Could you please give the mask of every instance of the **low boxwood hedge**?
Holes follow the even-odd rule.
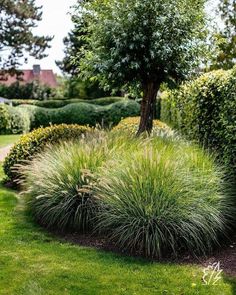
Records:
[[[41,128],[37,129],[32,132],[22,136],[18,142],[14,145],[8,155],[5,159],[3,166],[4,171],[7,176],[9,180],[13,180],[17,178],[17,172],[14,171],[14,166],[30,159],[36,154],[42,150],[46,145],[59,142],[60,141],[77,139],[83,134],[92,130],[89,128],[84,126],[74,125],[69,125],[63,124],[56,126],[52,126],[45,128]]]

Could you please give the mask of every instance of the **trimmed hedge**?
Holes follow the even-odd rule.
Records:
[[[48,108],[60,108],[72,103],[78,103],[82,102],[83,103],[87,103],[96,105],[105,106],[113,103],[122,101],[126,100],[125,98],[121,97],[105,97],[103,98],[93,99],[89,100],[77,99],[53,99],[41,101],[42,100],[26,100],[14,99],[12,100],[13,106],[17,106],[25,104]]]
[[[97,124],[107,127],[118,124],[121,119],[126,117],[135,116],[139,115],[140,111],[140,105],[134,101],[126,100],[105,106],[100,106],[94,105],[87,103],[78,103],[70,104],[64,107],[56,109],[50,109],[27,105],[23,105],[16,108],[26,111],[30,117],[30,129],[32,130],[39,127],[45,127],[51,124],[74,124],[94,126]]]
[[[218,152],[219,159],[223,161],[227,167],[231,168],[231,170],[236,176],[236,66],[233,69],[228,71],[220,70],[211,72],[203,75],[197,79],[181,86],[178,90],[168,92],[162,102],[162,106],[161,119],[165,122],[178,129],[189,138],[199,141],[206,147]]]
[[[22,163],[22,161],[30,160],[33,156],[39,152],[48,144],[56,143],[60,141],[67,140],[71,140],[76,139],[83,134],[92,130],[84,126],[74,125],[67,125],[63,124],[56,126],[52,126],[45,128],[40,128],[32,132],[22,136],[18,142],[14,145],[8,155],[5,159],[3,166],[4,171],[10,180],[13,180],[17,178],[17,173],[13,171],[13,167],[18,164]]]

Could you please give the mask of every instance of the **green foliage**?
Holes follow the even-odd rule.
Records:
[[[36,6],[35,1],[28,0],[24,1],[18,0],[14,1],[8,0],[2,0],[0,4],[0,9],[1,13],[0,18],[0,50],[1,56],[0,65],[0,69],[4,68],[4,72],[8,69],[12,70],[17,66],[24,55],[25,52],[27,52],[31,55],[37,58],[41,58],[46,56],[43,52],[48,46],[48,42],[53,38],[47,37],[38,36],[32,33],[32,29],[36,27],[38,21],[41,21],[42,17],[41,7]],[[7,49],[7,54],[2,54],[2,51],[6,51]]]
[[[219,52],[215,59],[211,68],[218,69],[222,68],[225,69],[231,69],[235,65],[236,51],[236,0],[220,0],[219,7],[219,12],[224,23],[223,29],[218,33],[217,38],[217,43],[219,50]]]
[[[8,114],[6,106],[4,104],[0,104],[0,134],[5,134],[6,132],[7,127],[9,122],[9,114]]]
[[[110,127],[108,126],[118,124],[121,119],[126,117],[139,115],[140,111],[140,105],[134,101],[125,100],[118,102],[105,106],[100,106],[87,103],[75,103],[67,105],[65,107],[54,109],[43,108],[34,106],[26,105],[21,106],[17,108],[27,111],[30,117],[30,123],[31,121],[30,129],[32,130],[41,126],[45,127],[51,124],[62,124],[60,123],[86,125],[95,126],[99,124],[106,127]]]
[[[87,44],[84,49],[83,53],[83,57],[79,59],[78,67],[81,72],[83,77],[96,77],[103,86],[111,85],[120,87],[125,84],[132,85],[137,82],[143,89],[144,84],[151,82],[161,83],[170,78],[177,79],[185,77],[199,61],[199,57],[202,53],[202,48],[205,38],[204,24],[205,26],[204,0],[181,1],[177,0],[158,1],[154,0],[132,0],[128,1],[118,0],[107,1],[101,0],[83,1],[78,5],[77,12],[77,19],[81,19],[85,20],[87,27],[87,33],[85,37]]]
[[[12,180],[18,177],[17,172],[13,171],[14,166],[31,159],[34,155],[43,150],[47,144],[52,144],[60,141],[78,139],[82,134],[86,133],[89,129],[85,127],[77,125],[63,125],[65,124],[57,126],[52,126],[45,128],[40,128],[28,134],[22,136],[19,141],[15,144],[6,158],[3,165],[5,174]]]
[[[20,84],[20,82],[15,82],[9,86],[3,85],[0,84],[0,96],[10,99],[20,99],[24,98],[24,100],[31,100],[35,99],[42,100],[46,99],[51,98],[55,95],[56,95],[56,90],[46,85],[41,85],[37,82],[33,82],[25,84]]]
[[[117,102],[121,101],[125,101],[123,97],[101,97],[101,98],[86,100],[77,98],[71,99],[57,99],[55,98],[41,101],[39,100],[29,100],[15,99],[11,100],[13,104],[13,106],[18,106],[23,104],[39,106],[39,107],[52,108],[60,108],[72,103],[77,103],[82,102],[87,103],[104,106],[107,105]]]
[[[30,131],[30,119],[28,114],[24,109],[16,108],[8,106],[7,108],[9,119],[8,124],[6,129],[6,133],[9,134],[21,134],[26,133]]]
[[[232,222],[235,213],[231,197],[228,193],[228,187],[223,185],[224,175],[222,168],[214,164],[214,159],[198,147],[179,141],[172,141],[154,138],[148,141],[139,148],[134,149],[132,153],[118,154],[109,161],[107,161],[99,172],[99,178],[95,190],[100,202],[100,209],[98,219],[97,229],[103,232],[123,250],[145,255],[151,257],[159,257],[180,253],[186,250],[191,253],[200,254],[209,252],[218,241],[219,234],[225,233],[227,222]]]
[[[177,128],[190,139],[194,139],[202,143],[205,147],[209,147],[219,153],[219,159],[225,163],[226,167],[231,168],[234,174],[236,170],[236,121],[236,66],[232,70],[226,71],[222,70],[214,71],[204,75],[197,79],[182,86],[177,90],[168,93],[162,102],[162,112],[161,119],[166,122]]]
[[[1,104],[0,105],[0,134],[20,134],[28,132],[30,127],[30,122],[28,113],[26,113],[23,109],[19,109],[9,106]]]

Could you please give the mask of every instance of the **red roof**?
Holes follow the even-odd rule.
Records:
[[[25,84],[30,83],[34,81],[38,81],[40,84],[49,86],[53,88],[57,87],[57,84],[56,77],[52,70],[43,70],[39,69],[41,70],[37,73],[34,72],[34,70],[22,70],[23,73],[18,80],[16,76],[17,75],[13,76],[8,75],[4,80],[0,80],[0,83],[8,86],[18,81],[22,84]]]

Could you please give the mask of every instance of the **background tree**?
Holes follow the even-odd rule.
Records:
[[[67,76],[64,85],[64,96],[70,98],[82,98],[87,99],[92,98],[96,98],[110,95],[110,91],[105,91],[100,87],[98,82],[93,80],[86,79],[84,80],[79,77],[80,70],[78,66],[80,60],[83,56],[83,52],[87,45],[86,37],[88,33],[86,20],[82,15],[78,17],[72,15],[72,21],[75,27],[69,32],[68,36],[64,38],[64,44],[65,48],[64,52],[65,56],[62,61],[56,61],[56,63],[63,73]]]
[[[86,40],[88,44],[84,51],[84,56],[78,64],[83,77],[95,77],[104,88],[108,85],[113,87],[138,83],[143,92],[141,111],[141,119],[138,134],[151,131],[155,111],[156,97],[161,83],[170,79],[180,80],[185,78],[198,63],[202,50],[205,36],[204,29],[205,20],[204,5],[204,0],[131,0],[127,1],[121,0],[106,1],[102,0],[94,0],[93,2],[80,5],[77,10],[77,15],[83,15],[88,24],[88,34]]]
[[[221,17],[224,22],[224,28],[217,36],[218,45],[219,49],[219,53],[213,65],[213,68],[219,68],[230,69],[235,65],[236,61],[236,0],[221,0],[219,6],[219,10]]]
[[[34,35],[32,30],[42,18],[42,14],[41,7],[37,7],[34,0],[0,0],[0,69],[5,71],[7,70],[12,71],[20,64],[25,53],[28,52],[32,56],[39,58],[45,57],[44,50],[49,47],[49,41],[53,38],[46,36],[46,37]]]

